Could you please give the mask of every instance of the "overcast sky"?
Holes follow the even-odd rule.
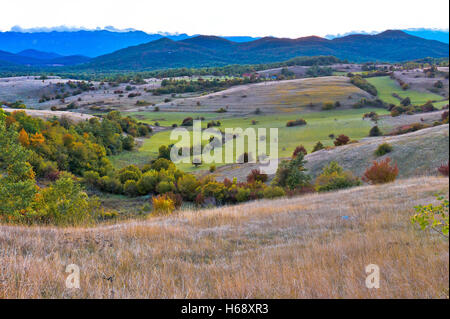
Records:
[[[388,29],[428,28],[449,29],[449,0],[378,0],[374,1],[352,0],[307,0],[221,0],[93,0],[74,0],[70,1],[54,0],[0,0],[0,31],[9,31],[14,25],[26,28],[64,26],[94,29],[98,27],[114,26],[119,29],[133,28],[151,33],[158,32],[221,35],[229,36],[238,35],[289,37],[293,38],[310,35],[324,36],[330,34],[341,34],[353,31],[382,31]]]

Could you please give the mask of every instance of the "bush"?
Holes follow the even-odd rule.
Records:
[[[354,76],[350,80],[352,84],[365,91],[374,96],[376,96],[378,93],[376,87],[371,84],[365,79],[358,75]]]
[[[289,127],[300,126],[305,125],[307,124],[306,120],[302,119],[298,119],[296,120],[292,120],[287,122],[286,126]]]
[[[181,195],[173,192],[168,192],[170,193],[164,194],[168,197],[167,198],[171,199],[174,205],[175,209],[180,209],[183,203],[183,199]]]
[[[139,180],[137,184],[137,187],[140,194],[145,195],[155,191],[156,187],[160,181],[158,172],[154,170],[150,170],[150,171],[145,172]]]
[[[153,170],[160,171],[164,169],[164,170],[168,170],[170,168],[175,168],[175,166],[172,161],[169,160],[164,158],[160,158],[153,162],[151,166]]]
[[[270,186],[266,188],[265,188],[263,192],[263,194],[264,198],[268,199],[272,199],[286,196],[286,194],[282,187],[274,186]]]
[[[87,185],[94,186],[98,185],[98,182],[100,178],[99,173],[94,171],[85,171],[83,175],[83,180]]]
[[[364,181],[370,184],[380,184],[392,182],[395,180],[398,175],[399,171],[397,165],[391,166],[391,160],[389,157],[379,162],[374,161],[371,167],[366,170],[363,176],[363,181]]]
[[[297,146],[293,153],[292,157],[294,158],[295,157],[301,152],[306,156],[307,154],[307,152],[304,146],[302,145],[298,146]]]
[[[408,97],[407,97],[403,99],[400,104],[403,106],[407,106],[411,105],[411,99]]]
[[[205,199],[209,198],[213,198],[218,202],[222,202],[225,196],[225,192],[226,190],[225,186],[221,183],[215,181],[211,181],[201,187],[200,192]]]
[[[342,134],[343,135],[339,135],[334,142],[335,147],[336,146],[340,146],[348,144],[348,143],[350,140],[351,139],[347,136]]]
[[[134,170],[123,169],[119,174],[119,179],[122,184],[125,184],[126,181],[132,180],[137,182],[140,178],[141,177],[141,173],[140,171],[138,172]]]
[[[319,140],[315,145],[312,152],[314,153],[314,152],[324,149],[324,146]]]
[[[439,205],[416,206],[415,209],[416,213],[411,219],[412,223],[420,226],[422,230],[429,229],[433,230],[442,235],[448,239],[449,229],[449,201],[442,196],[438,196],[437,199],[440,203]]]
[[[292,190],[300,187],[304,187],[309,185],[310,181],[310,177],[304,172],[306,171],[304,167],[306,163],[304,159],[304,155],[301,151],[295,158],[290,161],[285,161],[281,162],[276,173],[274,181],[274,185],[283,187],[287,187]]]
[[[124,185],[124,193],[129,196],[132,197],[137,196],[139,193],[137,185],[137,182],[134,180],[127,180]]]
[[[268,175],[263,173],[258,169],[253,169],[249,175],[247,177],[247,182],[250,183],[259,182],[263,183],[267,182],[268,178]]]
[[[331,102],[326,102],[328,103],[324,103],[322,107],[322,110],[331,110],[335,108],[335,104],[334,104]]]
[[[315,186],[316,191],[321,192],[329,191],[348,188],[361,185],[360,180],[356,177],[353,176],[351,172],[344,171],[342,167],[338,165],[338,163],[333,161],[328,165],[324,167],[321,175],[317,177],[316,181]]]
[[[214,164],[210,166],[209,171],[211,173],[212,173],[216,171],[216,164],[215,166]]]
[[[118,179],[107,176],[105,176],[100,179],[99,183],[100,185],[100,189],[106,192],[116,194],[120,194],[123,192],[123,188],[122,184]]]
[[[246,188],[240,187],[237,190],[236,196],[235,197],[237,202],[244,202],[248,201],[251,193],[251,190]]]
[[[386,143],[384,143],[379,145],[375,152],[375,155],[379,157],[391,152],[393,149],[393,148],[390,144]]]
[[[182,121],[181,127],[182,126],[193,126],[193,119],[192,117],[188,117],[186,118]]]
[[[169,181],[161,181],[156,187],[156,189],[157,193],[162,194],[173,192],[177,189],[176,188],[173,182]]]
[[[173,201],[166,195],[160,195],[152,198],[153,214],[160,215],[167,215],[171,213],[175,210],[175,206]]]
[[[192,201],[195,199],[196,195],[196,189],[198,188],[199,184],[199,183],[196,178],[192,175],[187,174],[182,176],[178,179],[177,184],[178,190],[182,196],[185,200]]]
[[[444,176],[449,177],[449,162],[446,163],[448,164],[443,164],[438,168],[438,172]]]
[[[372,127],[369,133],[369,136],[374,137],[381,136],[382,134],[382,133],[378,126],[377,125]]]

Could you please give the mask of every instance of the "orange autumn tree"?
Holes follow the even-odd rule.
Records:
[[[30,145],[30,142],[28,134],[22,127],[22,129],[19,133],[19,138],[18,136],[19,142],[20,142],[22,146],[27,147]]]
[[[40,133],[34,133],[36,134],[32,134],[29,138],[32,145],[35,146],[42,145],[45,141],[45,140],[44,136]]]

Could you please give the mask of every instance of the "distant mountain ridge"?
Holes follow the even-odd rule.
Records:
[[[375,35],[359,34],[352,34],[344,37],[329,39],[314,36],[304,37],[296,39],[268,37],[261,38],[251,41],[243,41],[248,39],[240,38],[238,43],[233,37],[227,39],[222,37],[201,35],[193,37],[185,35],[175,35],[173,39],[159,35],[155,39],[142,44],[132,45],[91,59],[85,56],[77,55],[64,56],[55,50],[43,51],[35,49],[22,50],[16,54],[4,51],[0,51],[0,65],[45,66],[66,66],[72,70],[109,71],[138,71],[185,67],[199,67],[222,66],[232,64],[252,64],[278,62],[301,56],[316,56],[320,55],[333,56],[355,62],[377,61],[390,62],[397,62],[430,57],[438,58],[449,56],[449,48],[448,44],[432,40],[428,40],[408,34],[399,30],[388,30]],[[94,36],[117,37],[117,39],[131,39],[142,41],[144,36],[150,36],[140,31],[119,32],[101,31],[79,31],[69,32],[77,36],[88,32],[92,46],[87,45],[86,49],[101,48],[107,51],[111,49],[110,42],[103,43]],[[78,45],[65,40],[65,45],[73,51]],[[47,32],[47,42],[51,41],[57,32]],[[2,33],[0,33],[0,50],[4,44],[1,40]],[[127,38],[131,33],[133,38]],[[43,35],[39,32],[34,34]]]
[[[230,64],[250,64],[265,63],[281,61],[300,56],[332,55],[342,59],[346,59],[357,62],[374,61],[396,62],[417,59],[427,57],[449,57],[449,46],[441,42],[419,38],[398,30],[389,30],[375,35],[351,35],[331,40],[313,36],[294,39],[267,37],[248,42],[238,43],[214,36],[202,36],[176,41],[167,38],[119,50],[112,53],[97,57],[77,68],[83,69],[102,70],[106,69],[121,70],[151,70],[163,68],[192,67],[220,66]]]
[[[16,54],[4,51],[0,51],[0,66],[12,65],[31,66],[37,67],[38,66],[42,67],[49,66],[70,66],[84,63],[88,62],[90,58],[83,56],[79,55],[67,56],[63,56],[55,53],[38,51],[37,50],[29,49],[20,52]]]

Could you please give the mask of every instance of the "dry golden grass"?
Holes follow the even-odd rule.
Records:
[[[405,180],[382,186],[367,186],[339,192],[272,201],[263,201],[199,212],[182,212],[173,216],[90,228],[63,229],[40,227],[22,227],[0,226],[0,298],[274,298],[448,298],[449,278],[449,241],[430,233],[419,231],[409,223],[414,205],[431,202],[436,191],[448,194],[448,179],[427,177]],[[65,266],[73,262],[81,267],[81,290],[69,290],[65,288]],[[380,289],[366,289],[365,284],[365,266],[369,264],[378,264],[381,271]],[[341,219],[345,214],[350,220]]]

